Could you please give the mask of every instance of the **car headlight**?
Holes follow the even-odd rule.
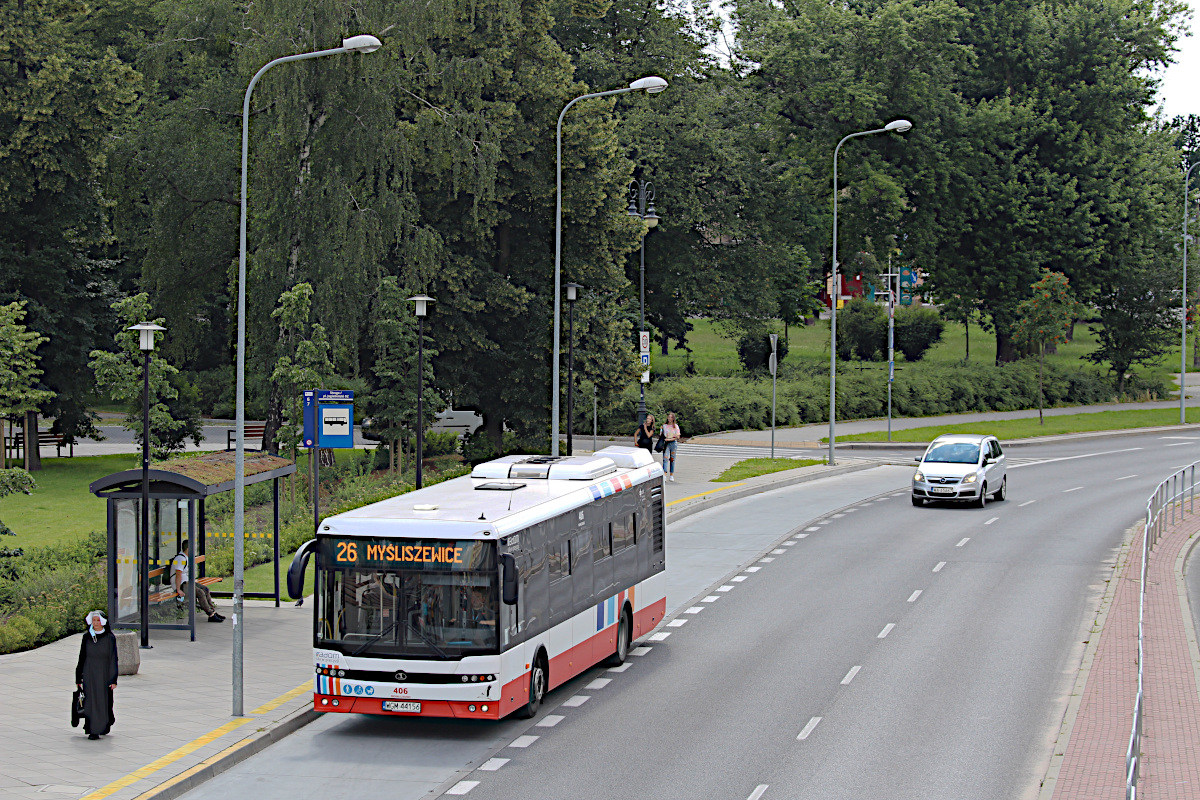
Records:
[[[922,472],[918,470],[914,473],[913,480],[919,482],[924,482],[925,478]]]
[[[977,481],[978,477],[978,473],[971,473],[963,478],[963,483],[973,483]]]

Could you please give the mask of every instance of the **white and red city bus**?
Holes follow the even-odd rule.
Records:
[[[633,640],[651,631],[665,617],[665,516],[662,469],[647,450],[611,446],[587,457],[509,456],[478,465],[466,476],[324,519],[316,537],[298,551],[288,572],[289,592],[299,597],[308,558],[315,555],[314,706],[316,711],[497,719],[514,712],[533,717],[546,693],[600,661],[623,662]]]

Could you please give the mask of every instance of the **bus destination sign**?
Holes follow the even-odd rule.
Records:
[[[330,537],[321,540],[322,564],[335,569],[452,570],[474,570],[490,567],[493,563],[493,543],[474,540],[427,540]]]

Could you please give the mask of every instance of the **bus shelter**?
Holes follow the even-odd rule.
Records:
[[[150,530],[141,531],[142,469],[123,470],[92,482],[88,490],[107,501],[107,562],[108,618],[114,628],[148,629],[164,629],[187,630],[195,641],[195,585],[213,585],[222,579],[207,575],[208,538],[231,537],[232,533],[208,533],[205,509],[206,499],[234,489],[235,453],[228,451],[158,463],[149,470]],[[245,486],[272,481],[272,533],[244,532],[246,539],[271,537],[274,592],[245,592],[243,597],[273,599],[280,604],[280,479],[296,472],[296,466],[288,460],[264,453],[246,452],[245,457]],[[181,550],[185,537],[193,576],[186,599],[177,597],[170,577],[170,562]],[[214,597],[232,597],[232,591],[210,591]],[[148,613],[143,617],[143,597]]]

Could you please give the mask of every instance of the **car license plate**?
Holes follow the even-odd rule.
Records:
[[[395,701],[391,701],[385,700],[383,703],[383,710],[395,712],[420,713],[421,709],[421,702]]]
[[[931,487],[929,491],[934,494],[954,494],[956,490],[954,488],[946,487]]]

